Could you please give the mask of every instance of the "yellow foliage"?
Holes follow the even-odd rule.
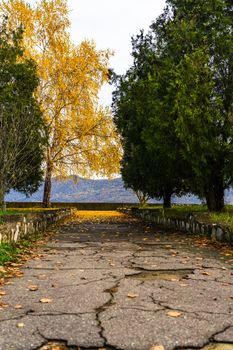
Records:
[[[25,55],[33,59],[37,62],[40,85],[37,92],[37,97],[40,103],[49,131],[49,144],[46,162],[53,175],[65,176],[75,174],[88,177],[94,174],[108,177],[118,173],[121,154],[120,140],[113,123],[110,110],[98,106],[98,93],[103,83],[107,81],[108,73],[108,63],[111,51],[97,51],[94,42],[84,41],[78,46],[73,45],[68,31],[70,24],[68,14],[67,0],[38,0],[35,7],[30,6],[23,0],[0,1],[0,13],[8,16],[10,28],[14,28],[22,24],[24,28],[24,34],[23,43],[26,49]]]
[[[125,214],[115,211],[90,211],[92,210],[88,211],[83,210],[79,211],[78,210],[74,212],[74,216],[81,219],[87,219],[85,218],[92,220],[92,219],[109,218],[121,218],[125,217]]]

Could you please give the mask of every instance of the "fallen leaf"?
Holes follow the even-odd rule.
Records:
[[[6,295],[6,292],[4,291],[0,291],[0,296],[2,296]]]
[[[17,326],[19,328],[23,328],[24,327],[24,323],[18,323]]]
[[[21,277],[25,274],[23,272],[19,271],[14,274],[18,277]]]
[[[128,293],[127,297],[130,298],[134,298],[138,297],[138,294],[130,293]]]
[[[18,267],[23,265],[19,263],[13,263],[13,262],[8,265],[12,267]]]
[[[188,284],[182,283],[178,285],[182,286],[180,287],[184,287],[188,286]]]
[[[19,305],[15,305],[14,308],[17,309],[22,309],[22,305],[18,304]]]
[[[64,345],[51,345],[53,346],[49,349],[54,350],[68,350],[68,348]]]
[[[38,290],[38,286],[36,285],[29,285],[27,288],[31,291],[37,291]]]
[[[52,301],[52,299],[48,298],[41,298],[40,301],[42,303],[51,303]]]
[[[211,275],[207,272],[202,272],[202,275],[210,276],[208,275]]]
[[[182,314],[182,312],[176,311],[169,311],[165,314],[170,317],[180,317]]]
[[[152,346],[149,350],[165,350],[165,348],[161,345],[154,345],[156,346]]]
[[[5,303],[0,301],[0,308],[5,308],[9,307],[9,305]]]

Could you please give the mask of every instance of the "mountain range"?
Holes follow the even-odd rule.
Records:
[[[52,202],[78,202],[83,203],[87,202],[114,203],[138,203],[138,200],[133,191],[124,189],[124,184],[121,178],[116,178],[111,180],[101,179],[96,180],[75,177],[62,180],[55,178],[52,179],[52,193],[51,198]],[[11,202],[38,202],[42,201],[43,195],[43,183],[37,192],[28,198],[23,194],[12,190],[6,197],[6,200]],[[200,200],[195,196],[191,195],[179,197],[174,196],[173,201],[174,203],[187,204],[201,204]],[[233,203],[233,190],[231,189],[226,191],[225,198],[226,203]]]
[[[91,179],[86,179],[75,177],[62,180],[55,178],[52,179],[52,187],[51,202],[98,202],[115,203],[113,202],[122,203],[138,203],[138,199],[132,190],[125,190],[122,178],[111,179],[113,180],[99,179],[95,180]],[[43,183],[37,192],[28,198],[23,194],[12,190],[6,197],[6,201],[12,202],[38,202],[42,201],[43,195]],[[197,199],[192,196],[187,196],[176,200],[180,201],[181,200],[185,203],[196,203]]]

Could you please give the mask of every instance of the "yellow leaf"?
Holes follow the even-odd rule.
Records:
[[[169,311],[165,314],[170,317],[180,317],[182,314],[182,312],[176,311]]]
[[[18,304],[13,307],[16,309],[22,309],[22,305]]]
[[[211,275],[207,272],[202,272],[202,275],[210,276],[208,275]]]
[[[149,350],[165,350],[165,348],[161,345],[156,345],[152,346]]]
[[[52,301],[52,299],[48,298],[41,298],[40,301],[42,303],[51,303]]]
[[[9,307],[9,305],[0,301],[0,308],[5,308]]]
[[[24,327],[24,323],[18,323],[17,326],[19,328],[23,328]]]
[[[2,296],[6,295],[6,292],[4,291],[0,291],[0,296]]]
[[[38,286],[36,285],[29,285],[28,288],[30,291],[37,291],[38,290]]]
[[[128,293],[127,297],[130,298],[134,298],[138,297],[138,294],[130,293]]]

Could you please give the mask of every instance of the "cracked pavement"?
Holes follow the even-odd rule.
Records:
[[[99,211],[97,216],[85,215],[80,214],[59,227],[55,236],[41,248],[41,258],[31,260],[22,266],[23,277],[10,279],[1,290],[7,294],[1,296],[1,301],[10,305],[8,308],[0,308],[0,350],[27,350],[46,349],[45,345],[51,341],[63,342],[67,349],[93,349],[149,350],[156,345],[162,345],[166,350],[193,349],[200,349],[212,343],[221,343],[230,345],[226,349],[233,349],[233,281],[232,258],[208,244],[203,245],[194,237],[175,232],[164,232],[139,220],[130,218],[123,214],[111,213],[102,216]],[[50,302],[43,303],[39,301],[46,297]],[[33,291],[29,290],[32,285],[38,287]]]

